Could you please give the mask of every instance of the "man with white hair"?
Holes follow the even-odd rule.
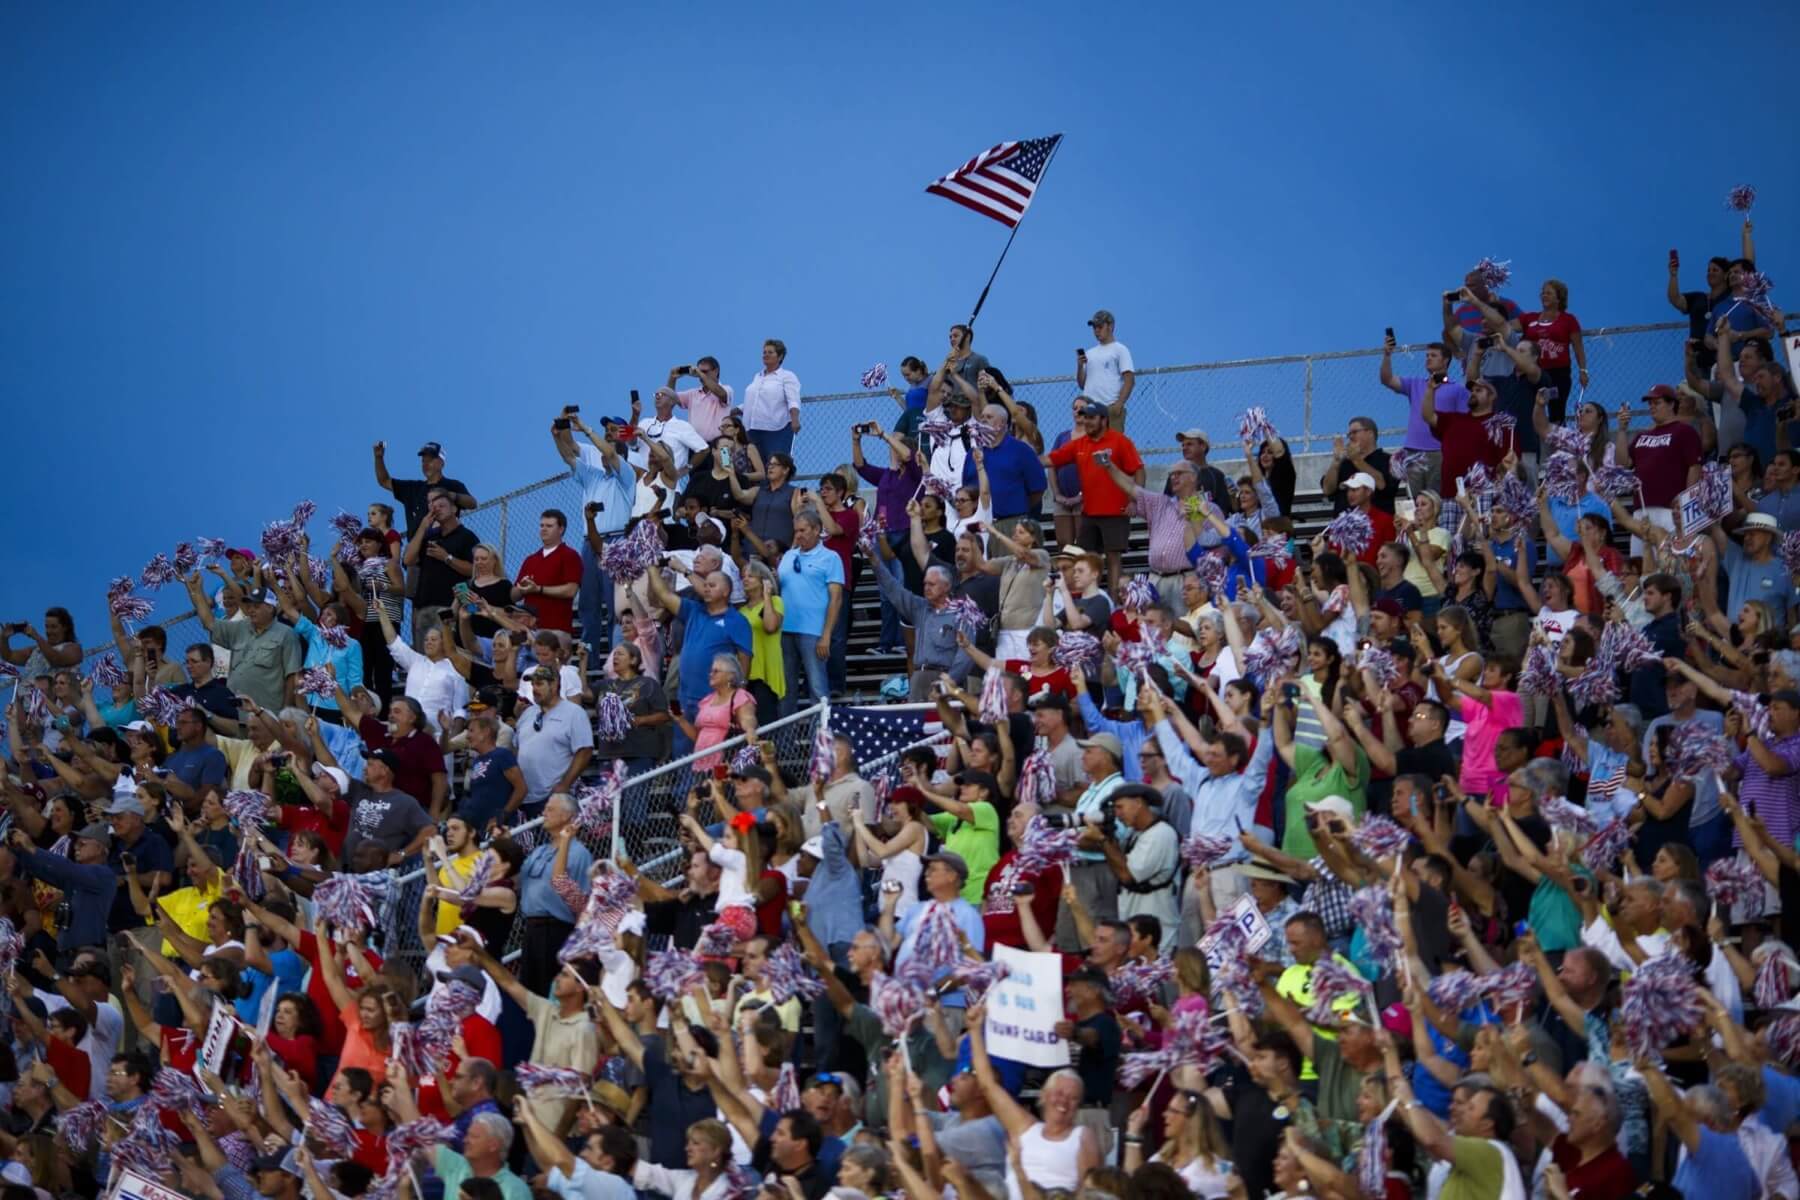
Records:
[[[576,837],[573,822],[578,809],[572,797],[560,791],[550,797],[543,810],[542,840],[528,855],[520,871],[519,914],[524,923],[519,982],[532,993],[543,995],[559,969],[556,953],[574,929],[574,914],[550,882],[560,843],[567,843],[566,877],[584,883],[591,877],[592,855]]]
[[[1654,1109],[1681,1145],[1679,1164],[1672,1181],[1676,1190],[1686,1197],[1708,1196],[1720,1200],[1754,1200],[1763,1192],[1758,1174],[1736,1135],[1741,1118],[1734,1114],[1717,1087],[1692,1088],[1686,1095],[1679,1094],[1657,1065],[1641,1057],[1635,1064],[1646,1083]]]
[[[973,664],[959,643],[957,636],[961,628],[956,615],[946,609],[955,580],[950,568],[934,562],[924,570],[922,596],[908,591],[876,561],[874,575],[882,593],[914,630],[914,668],[909,679],[909,700],[916,703],[928,700],[940,674],[947,673],[960,684],[973,671]]]
[[[653,396],[654,416],[644,417],[638,423],[637,429],[646,441],[660,445],[668,450],[672,466],[678,475],[685,473],[692,455],[706,453],[710,444],[689,421],[674,414],[679,399],[677,393],[668,387],[657,388]]]
[[[1106,464],[1114,482],[1130,499],[1130,511],[1144,519],[1148,526],[1148,567],[1162,599],[1177,611],[1182,608],[1182,578],[1190,568],[1188,552],[1206,526],[1205,518],[1189,508],[1189,500],[1199,492],[1199,471],[1192,462],[1182,458],[1168,468],[1166,492],[1160,493],[1142,486],[1113,463]]]
[[[471,1179],[490,1179],[498,1186],[505,1200],[532,1200],[531,1188],[505,1165],[512,1148],[514,1129],[512,1122],[498,1112],[481,1112],[469,1122],[461,1155],[444,1143],[437,1145],[431,1159],[433,1169],[443,1182],[445,1195],[451,1197],[459,1195],[464,1181]],[[415,1090],[403,1067],[396,1064],[389,1066],[388,1081],[391,1085],[389,1104],[397,1121],[404,1123],[420,1119]]]

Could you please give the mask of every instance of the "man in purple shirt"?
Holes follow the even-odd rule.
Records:
[[[890,560],[871,555],[876,570],[887,570],[896,580],[901,577],[900,555],[907,552],[911,520],[906,506],[918,493],[922,480],[922,470],[912,442],[898,433],[884,433],[878,423],[872,421],[852,427],[852,460],[859,477],[876,487],[876,513],[886,531],[883,535],[896,555]],[[878,652],[905,653],[899,615],[884,595],[881,601],[882,625]],[[872,467],[866,461],[861,447],[864,435],[880,437],[889,447],[890,466],[883,468]]]
[[[1786,689],[1773,693],[1769,703],[1769,738],[1745,737],[1745,748],[1736,755],[1735,766],[1740,778],[1737,798],[1745,810],[1762,821],[1775,844],[1791,845],[1800,822],[1800,691]],[[1725,735],[1736,738],[1746,735],[1742,713],[1734,707],[1725,717]],[[1741,837],[1734,835],[1734,844],[1741,845]]]
[[[1404,444],[1409,457],[1404,475],[1410,492],[1414,494],[1435,487],[1441,473],[1442,463],[1440,441],[1422,419],[1421,403],[1430,379],[1440,380],[1434,398],[1437,412],[1468,412],[1468,392],[1462,384],[1446,381],[1450,355],[1442,342],[1431,342],[1425,351],[1426,377],[1399,377],[1394,374],[1391,358],[1397,344],[1391,330],[1385,338],[1380,369],[1380,379],[1383,385],[1409,399],[1408,426]]]

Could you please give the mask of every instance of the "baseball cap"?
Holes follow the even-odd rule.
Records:
[[[1292,883],[1289,877],[1262,860],[1251,860],[1238,868],[1240,874],[1246,878],[1281,883]]]
[[[1649,389],[1643,398],[1647,401],[1655,399],[1666,399],[1674,403],[1677,399],[1677,393],[1675,388],[1666,384],[1658,384]]]
[[[315,775],[327,776],[332,779],[338,788],[340,795],[347,794],[350,788],[350,782],[347,773],[338,767],[315,764]]]
[[[972,769],[965,769],[956,775],[956,782],[960,785],[971,785],[985,788],[991,795],[999,793],[999,786],[996,777],[990,772]]]
[[[1371,490],[1375,490],[1377,486],[1376,482],[1372,476],[1364,472],[1357,472],[1344,481],[1341,485],[1341,489],[1346,490],[1360,488]]]
[[[141,720],[135,720],[125,724],[122,728],[127,731],[132,732],[151,734],[155,732],[154,727],[149,722]],[[115,794],[118,788],[115,784]]]
[[[92,823],[79,830],[76,836],[83,839],[97,842],[105,849],[110,850],[111,842],[111,833],[106,825],[99,823]]]
[[[1404,621],[1405,613],[1404,606],[1397,600],[1388,595],[1377,600],[1372,607],[1373,611],[1381,612],[1396,620]]]
[[[972,406],[971,400],[964,394],[959,391],[952,391],[943,401],[945,407],[958,406],[967,408]]]
[[[227,550],[226,555],[228,559],[232,557],[240,557],[254,561],[256,557],[254,551],[244,548],[233,548]]]
[[[443,458],[443,452],[441,444],[435,441],[431,441],[422,445],[417,453],[421,457],[432,457]]]
[[[1342,818],[1348,822],[1354,822],[1355,818],[1353,807],[1347,799],[1341,796],[1332,795],[1316,802],[1309,802],[1304,805],[1308,812],[1333,814]]]
[[[486,973],[478,967],[465,966],[437,973],[437,978],[440,983],[459,982],[466,984],[479,994],[484,991],[486,984]]]
[[[1197,427],[1194,427],[1181,431],[1177,435],[1178,440],[1194,440],[1207,441],[1210,445],[1210,440],[1204,429]]]
[[[808,839],[802,844],[801,852],[817,859],[823,860],[823,851],[822,836],[815,836]]]
[[[1111,754],[1116,760],[1123,761],[1124,754],[1121,740],[1115,734],[1103,732],[1088,738],[1078,740],[1077,745],[1083,749],[1092,748],[1099,748]]]
[[[1091,326],[1116,324],[1114,316],[1109,310],[1099,309],[1093,315],[1087,323]]]
[[[966,861],[961,855],[951,851],[941,851],[928,857],[924,860],[927,864],[934,863],[942,863],[957,872],[962,880],[966,882],[969,877],[969,869]]]
[[[147,809],[138,799],[134,791],[123,794],[115,790],[113,802],[102,811],[103,815],[110,816],[128,815],[147,816]]]
[[[365,762],[380,762],[391,770],[398,770],[400,765],[398,757],[391,749],[382,748],[368,752],[365,756]]]
[[[271,1153],[257,1155],[252,1161],[252,1174],[268,1171],[281,1171],[296,1175],[300,1175],[290,1161],[290,1151],[284,1150]]]
[[[1086,417],[1098,417],[1103,418],[1108,415],[1107,407],[1099,401],[1087,398],[1079,410],[1079,415]]]
[[[531,670],[530,677],[533,681],[557,682],[557,672],[548,666],[539,665]]]
[[[1164,801],[1163,794],[1154,787],[1142,784],[1127,784],[1114,790],[1110,797],[1115,801],[1128,798],[1134,798],[1142,801],[1152,808],[1160,808]]]
[[[274,606],[277,602],[272,592],[264,587],[245,591],[242,598],[242,603],[246,605],[251,604],[266,604]]]
[[[1071,711],[1071,705],[1067,696],[1060,692],[1046,690],[1031,695],[1028,700],[1028,707],[1032,709],[1058,709],[1066,715]]]

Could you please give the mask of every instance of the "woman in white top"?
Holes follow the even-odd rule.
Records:
[[[638,1190],[661,1193],[673,1200],[722,1200],[735,1190],[731,1157],[732,1143],[730,1133],[718,1120],[706,1119],[688,1127],[685,1144],[688,1167],[684,1169],[665,1168],[640,1157],[635,1167],[632,1182]]]
[[[800,869],[803,860],[802,847],[806,839],[804,823],[788,804],[778,804],[767,809],[767,817],[774,832],[773,847],[766,864],[766,869],[779,872],[785,878],[789,896],[795,896],[799,893]]]
[[[971,457],[976,465],[977,487],[958,486],[952,496],[952,509],[945,526],[953,537],[960,537],[964,530],[974,526],[984,555],[988,551],[989,543],[987,534],[994,522],[989,478],[985,469],[984,454],[978,444],[971,448]]]
[[[1474,684],[1480,679],[1484,664],[1483,656],[1477,651],[1478,635],[1474,621],[1466,608],[1453,604],[1440,609],[1435,619],[1438,642],[1445,652],[1436,659],[1448,678]],[[1428,698],[1450,706],[1453,713],[1460,710],[1460,697],[1441,697],[1433,682],[1428,688]],[[1452,718],[1444,736],[1446,741],[1459,741],[1466,728],[1465,722]]]
[[[1042,1119],[1038,1120],[1013,1097],[997,1077],[984,1044],[985,1004],[970,1005],[966,1017],[973,1071],[995,1117],[999,1119],[1018,1151],[1017,1166],[1039,1191],[1057,1189],[1076,1190],[1089,1169],[1101,1165],[1100,1149],[1090,1131],[1076,1122],[1085,1090],[1078,1073],[1067,1068],[1051,1073],[1040,1093],[1039,1107]],[[1006,1181],[1009,1200],[1023,1200],[1023,1193],[1013,1169],[1009,1167]]]
[[[1416,493],[1414,497],[1414,516],[1410,519],[1396,518],[1396,531],[1405,538],[1412,555],[1403,575],[1403,580],[1416,586],[1424,599],[1424,612],[1429,617],[1443,604],[1442,588],[1430,571],[1428,564],[1440,564],[1446,561],[1452,546],[1452,540],[1448,531],[1440,528],[1441,500],[1436,492],[1428,490]]]
[[[765,462],[775,453],[790,454],[794,437],[800,429],[800,382],[794,374],[783,366],[787,352],[784,341],[769,338],[762,347],[762,369],[744,390],[741,411],[746,434]]]
[[[919,818],[917,809],[904,803],[891,803],[879,823],[880,837],[866,825],[860,807],[853,807],[850,814],[855,838],[853,853],[857,861],[869,866],[872,860],[880,862],[882,870],[881,888],[883,892],[894,890],[889,884],[897,885],[899,897],[895,910],[895,921],[903,920],[908,911],[919,904],[919,883],[928,842],[925,824]]]
[[[1150,1161],[1165,1163],[1177,1171],[1198,1200],[1220,1200],[1228,1195],[1227,1183],[1232,1173],[1228,1146],[1201,1093],[1189,1090],[1176,1090],[1163,1114],[1163,1142]],[[1145,1163],[1144,1146],[1151,1115],[1148,1100],[1128,1117],[1124,1164],[1125,1171],[1134,1175]]]
[[[1553,648],[1559,645],[1565,635],[1576,626],[1582,615],[1574,604],[1573,587],[1567,577],[1559,573],[1550,573],[1545,576],[1540,587],[1534,586],[1527,571],[1519,571],[1514,578],[1527,609],[1537,609],[1534,625],[1545,633],[1549,645]]]
[[[380,624],[394,662],[406,672],[404,695],[416,701],[424,713],[426,726],[433,735],[439,734],[438,715],[446,712],[453,718],[465,709],[469,695],[468,685],[449,655],[450,640],[441,626],[432,625],[425,631],[422,641],[422,653],[405,644],[399,637],[385,607],[376,607]]]

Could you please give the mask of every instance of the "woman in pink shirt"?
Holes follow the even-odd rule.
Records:
[[[1452,697],[1451,712],[1466,723],[1459,784],[1466,795],[1497,795],[1505,803],[1507,772],[1496,766],[1494,750],[1502,732],[1525,725],[1522,698],[1513,690],[1519,668],[1517,661],[1504,656],[1493,656],[1484,665],[1477,683],[1448,678],[1440,663],[1427,659],[1427,667],[1441,696]]]

